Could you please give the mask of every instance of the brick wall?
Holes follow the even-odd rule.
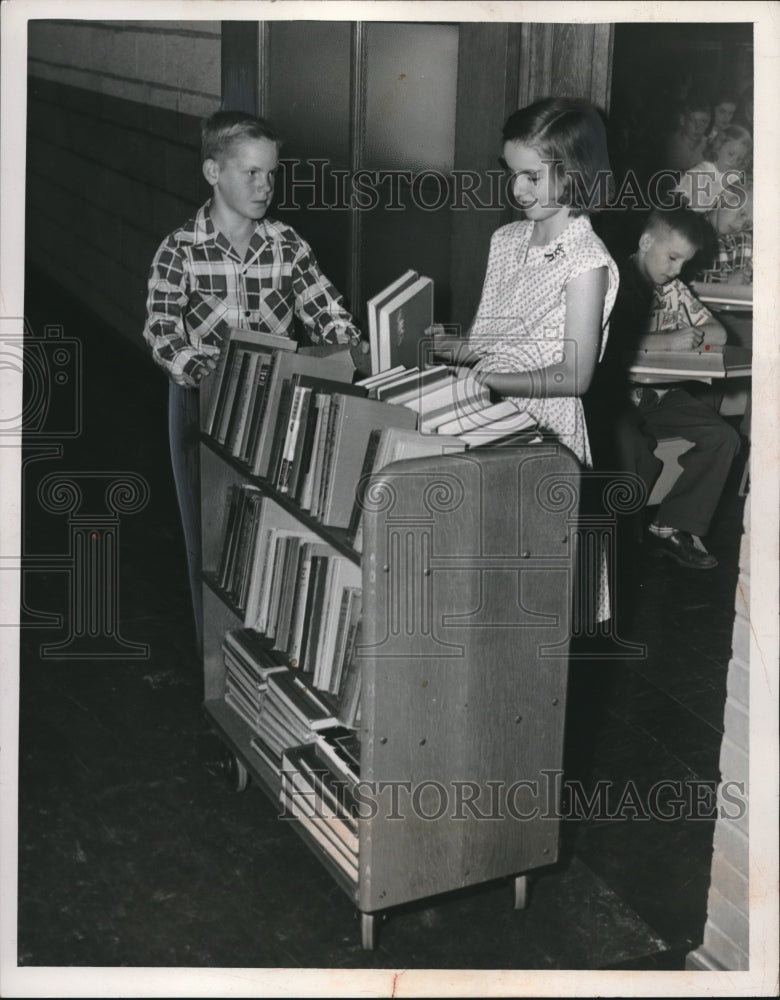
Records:
[[[702,970],[747,970],[749,965],[748,890],[748,817],[746,813],[739,819],[720,817],[716,822],[707,916],[702,946],[688,956],[688,968]],[[745,530],[742,537],[732,644],[732,657],[728,667],[726,704],[724,714],[724,732],[720,758],[721,788],[725,782],[742,782],[746,798],[748,784],[749,706],[749,624],[750,590],[749,533],[750,501],[748,496],[745,506],[744,518]],[[728,806],[729,812],[736,814],[736,807]]]
[[[75,294],[119,333],[145,348],[141,337],[149,262],[160,241],[173,228],[182,223],[209,194],[199,163],[199,121],[220,106],[220,22],[34,21],[29,24],[28,136],[26,211],[26,259]]]

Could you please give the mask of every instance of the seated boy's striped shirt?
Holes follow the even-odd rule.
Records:
[[[339,294],[320,269],[309,245],[288,225],[268,219],[258,221],[245,258],[241,259],[226,237],[213,226],[208,203],[200,208],[195,217],[170,235],[160,246],[152,263],[148,286],[147,317],[144,335],[156,362],[171,375],[191,375],[197,367],[197,356],[217,356],[232,327],[256,330],[291,337],[296,316],[313,343],[357,343],[361,337]]]

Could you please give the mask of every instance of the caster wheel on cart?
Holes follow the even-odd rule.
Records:
[[[242,792],[248,787],[249,781],[249,773],[244,763],[230,751],[224,750],[224,762],[225,772],[229,786],[234,792]]]

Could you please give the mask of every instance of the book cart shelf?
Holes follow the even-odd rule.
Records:
[[[514,879],[514,907],[526,906],[527,872],[557,861],[559,828],[556,807],[562,763],[574,538],[576,528],[579,467],[569,452],[554,444],[486,446],[455,454],[398,461],[374,474],[366,494],[362,554],[351,549],[344,530],[325,527],[202,432],[201,440],[204,630],[204,706],[209,722],[231,755],[235,788],[242,790],[252,779],[273,801],[280,802],[281,779],[252,748],[253,728],[225,701],[224,635],[243,626],[243,615],[217,583],[225,495],[237,484],[252,482],[283,524],[292,519],[348,560],[363,583],[361,633],[355,653],[362,679],[359,727],[361,808],[358,819],[358,875],[351,879],[303,823],[292,820],[293,827],[360,911],[363,948],[376,947],[379,914],[392,907],[500,878]]]

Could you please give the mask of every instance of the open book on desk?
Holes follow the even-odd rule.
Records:
[[[634,357],[629,369],[632,381],[652,384],[693,380],[709,382],[714,378],[741,377],[750,376],[752,372],[752,353],[749,349],[733,345],[708,350],[674,351],[640,351]]]

